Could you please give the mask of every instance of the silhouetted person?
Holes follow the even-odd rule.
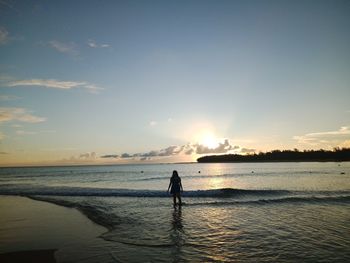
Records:
[[[182,205],[181,196],[180,194],[183,190],[181,182],[181,178],[179,176],[177,171],[175,170],[174,169],[171,179],[170,177],[170,181],[169,186],[167,191],[169,192],[170,187],[171,188],[170,192],[173,196],[173,203],[175,207],[176,205],[176,198],[178,198],[179,202],[179,206],[181,206]]]

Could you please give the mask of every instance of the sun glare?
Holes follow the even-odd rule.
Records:
[[[209,148],[210,149],[214,149],[218,147],[219,145],[219,141],[213,133],[209,132],[203,132],[199,137],[199,143]]]

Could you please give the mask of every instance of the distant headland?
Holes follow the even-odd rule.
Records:
[[[335,148],[332,150],[309,150],[299,151],[298,149],[290,150],[275,150],[268,152],[263,152],[245,155],[237,154],[214,155],[201,157],[197,159],[197,163],[220,163],[243,162],[329,162],[350,161],[350,148]]]

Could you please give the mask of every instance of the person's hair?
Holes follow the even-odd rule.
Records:
[[[175,169],[172,174],[172,178],[173,177],[177,176],[178,178],[178,173]]]

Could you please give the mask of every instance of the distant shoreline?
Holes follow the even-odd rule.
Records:
[[[341,149],[337,148],[332,151],[321,150],[299,151],[297,149],[293,150],[274,150],[274,151],[256,154],[257,153],[245,155],[237,154],[214,155],[201,157],[197,159],[197,163],[252,163],[275,162],[346,162],[350,161],[350,148],[343,148]]]
[[[339,162],[337,163],[344,162],[350,162],[350,160],[263,160],[259,161],[199,161],[196,163],[293,163],[293,162],[297,163],[316,162],[322,163],[331,162]]]

